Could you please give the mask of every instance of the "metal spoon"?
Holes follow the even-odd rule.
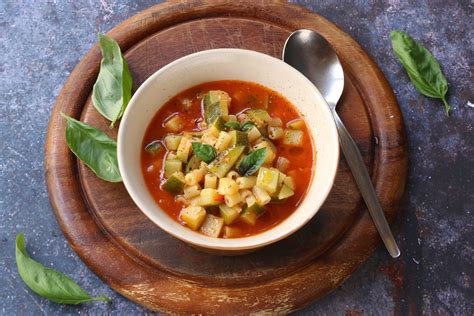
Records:
[[[283,51],[283,60],[304,74],[318,89],[326,101],[333,115],[338,130],[340,143],[342,149],[357,185],[372,217],[378,231],[390,255],[395,258],[399,256],[400,252],[386,219],[360,152],[355,142],[347,130],[336,111],[336,105],[342,94],[344,86],[344,75],[342,66],[332,46],[320,35],[313,31],[304,29],[293,32],[286,41]]]

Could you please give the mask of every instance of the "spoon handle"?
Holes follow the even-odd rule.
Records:
[[[393,258],[399,257],[400,252],[386,219],[382,208],[379,202],[368,172],[361,154],[356,144],[339,117],[335,110],[332,110],[333,115],[335,120],[339,135],[340,144],[356,183],[366,204],[377,229],[388,251]]]

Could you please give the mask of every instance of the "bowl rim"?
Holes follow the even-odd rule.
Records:
[[[208,249],[236,251],[255,249],[274,243],[283,239],[296,232],[312,219],[316,215],[328,196],[333,187],[337,172],[340,153],[337,130],[335,122],[332,118],[329,106],[317,88],[312,82],[296,69],[279,59],[272,56],[255,51],[237,48],[218,48],[201,51],[186,55],[167,64],[156,71],[145,80],[138,88],[132,96],[121,120],[118,132],[117,145],[117,154],[119,169],[122,176],[123,183],[128,193],[141,212],[156,225],[161,229],[172,236],[192,245]],[[130,182],[130,178],[124,162],[124,156],[122,152],[124,138],[125,128],[120,128],[124,125],[126,126],[135,103],[139,95],[151,85],[155,79],[165,72],[189,59],[206,56],[213,54],[235,54],[254,55],[254,57],[266,58],[282,65],[307,84],[310,89],[319,97],[318,101],[323,103],[322,110],[328,113],[331,118],[329,124],[336,139],[337,144],[334,148],[334,161],[330,179],[326,180],[328,185],[322,193],[323,197],[318,204],[313,207],[311,212],[291,228],[271,239],[260,242],[251,243],[243,246],[235,245],[225,245],[225,240],[239,240],[250,239],[266,232],[273,230],[287,220],[289,217],[271,228],[253,235],[239,238],[234,238],[230,239],[206,237],[214,241],[219,240],[224,244],[216,245],[217,244],[210,245],[204,242],[197,241],[167,227],[154,219],[148,213],[144,204],[134,193],[135,189]],[[314,185],[314,170],[311,176],[309,188]],[[317,158],[317,147],[312,150]],[[312,135],[310,135],[313,146],[315,141]],[[301,201],[307,198],[307,191]],[[164,212],[159,205],[156,206],[163,212]],[[276,91],[285,97],[280,91]],[[299,206],[292,212],[294,212],[301,206]],[[230,78],[226,80],[234,80]]]

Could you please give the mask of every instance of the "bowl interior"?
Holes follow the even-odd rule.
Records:
[[[339,149],[337,134],[334,122],[327,105],[314,85],[300,73],[280,60],[260,53],[238,49],[217,49],[192,54],[177,60],[159,70],[143,83],[134,95],[127,108],[121,121],[118,138],[118,154],[119,166],[125,186],[134,201],[147,217],[164,230],[178,238],[195,245],[206,248],[228,250],[242,250],[256,248],[280,240],[298,229],[313,217],[326,198],[332,186],[338,165]],[[253,236],[234,239],[223,239],[211,238],[192,231],[178,223],[161,210],[148,191],[142,175],[140,160],[143,137],[150,122],[162,105],[172,97],[186,89],[198,84],[218,80],[239,80],[259,83],[284,95],[292,104],[296,106],[307,122],[311,134],[313,150],[317,162],[314,168],[311,184],[304,199],[294,213],[274,228]]]

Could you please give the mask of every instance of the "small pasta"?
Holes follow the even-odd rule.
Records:
[[[239,173],[235,171],[231,170],[233,171],[228,172],[226,176],[227,178],[231,178],[231,179],[235,180],[240,177]]]
[[[238,121],[242,123],[250,120],[248,116],[246,114],[242,113],[240,114],[238,114],[237,117]]]
[[[216,175],[212,174],[208,173],[210,174],[206,174],[205,177],[204,188],[216,189],[217,187],[217,179],[218,179]]]
[[[190,199],[200,195],[200,187],[197,183],[196,185],[189,186],[185,186],[183,192],[184,190],[184,196],[186,199]]]
[[[253,194],[253,193],[250,195],[245,199],[247,206],[250,206],[256,203],[257,201],[254,195]]]
[[[232,195],[237,194],[239,189],[237,184],[233,179],[229,178],[221,178],[219,181],[218,189],[218,193],[222,195]]]
[[[254,176],[250,176],[246,177],[240,177],[236,179],[236,183],[238,184],[239,189],[250,189],[255,186],[257,178]]]
[[[204,174],[198,169],[196,169],[191,171],[185,175],[185,184],[188,186],[192,186],[198,184],[204,178]]]
[[[283,128],[279,127],[275,127],[269,126],[268,129],[268,135],[270,139],[275,140],[280,139],[283,137],[284,133]]]
[[[290,161],[286,158],[282,156],[279,156],[275,164],[275,168],[276,168],[282,172],[284,172],[288,169]]]
[[[253,197],[254,199],[254,196],[252,192],[253,191],[247,190],[241,190],[240,193],[241,199],[242,201],[246,201],[248,197]]]
[[[264,205],[268,204],[271,200],[271,198],[269,194],[264,190],[257,186],[254,186],[252,190],[255,196],[255,198],[258,204],[260,205]]]
[[[254,142],[261,137],[261,134],[257,127],[253,126],[247,133],[249,142],[252,143]]]
[[[236,115],[232,115],[232,114],[228,116],[228,121],[237,121],[237,119]]]
[[[224,196],[224,200],[226,205],[230,207],[232,207],[240,203],[241,202],[241,198],[239,193],[237,191],[237,193],[230,195],[228,194]]]

